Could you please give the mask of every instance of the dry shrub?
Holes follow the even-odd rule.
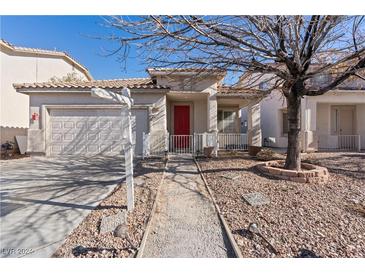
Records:
[[[274,151],[271,149],[267,148],[263,148],[260,152],[257,153],[256,158],[259,160],[264,161],[268,161],[276,159],[276,155]]]

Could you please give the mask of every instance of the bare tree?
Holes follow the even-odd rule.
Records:
[[[176,67],[213,68],[247,74],[251,73],[256,79],[255,83],[260,82],[260,78],[265,79],[267,90],[277,89],[281,91],[287,102],[289,126],[287,156],[284,168],[299,170],[301,166],[300,153],[300,117],[301,97],[306,96],[314,96],[321,95],[339,86],[352,77],[358,76],[364,82],[360,73],[365,67],[365,19],[361,16],[315,16],[156,16],[128,17],[118,16],[105,19],[106,25],[116,32],[107,38],[117,42],[120,47],[116,50],[121,54],[122,59],[126,59],[132,46],[137,47],[140,56],[148,65]],[[322,77],[327,81],[316,81]]]

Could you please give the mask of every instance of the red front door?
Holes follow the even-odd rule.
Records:
[[[175,105],[174,108],[174,138],[173,143],[174,141],[174,147],[184,149],[189,148],[190,123],[190,106],[188,105]]]

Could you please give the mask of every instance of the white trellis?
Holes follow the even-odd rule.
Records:
[[[132,211],[134,208],[134,193],[133,170],[133,153],[132,136],[131,113],[131,108],[133,101],[130,94],[130,90],[126,88],[122,89],[122,93],[118,93],[99,88],[94,88],[90,90],[92,96],[114,101],[122,105],[121,117],[124,119],[122,136],[125,138],[124,148],[125,158],[126,180],[127,186],[127,207],[128,211]]]

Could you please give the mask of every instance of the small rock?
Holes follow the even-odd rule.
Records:
[[[253,192],[251,193],[250,193],[242,195],[244,200],[249,204],[252,206],[256,206],[265,205],[270,203],[270,199],[266,196],[263,194],[259,192]]]
[[[256,243],[254,243],[254,248],[257,250],[261,250],[262,249],[260,245]]]
[[[240,176],[238,174],[230,173],[225,173],[227,174],[220,175],[220,177],[230,180],[235,180],[239,178]]]
[[[237,242],[238,245],[240,246],[244,246],[244,241],[242,239],[238,239]]]
[[[125,211],[121,211],[116,214],[102,218],[100,226],[100,234],[103,234],[109,232],[114,232],[114,231],[118,225],[125,224],[126,224],[127,220],[127,212]]]
[[[360,201],[357,199],[350,199],[351,202],[355,204],[360,204]]]
[[[251,233],[258,234],[260,233],[260,231],[257,224],[255,223],[250,223],[248,229]]]
[[[84,247],[80,245],[78,246],[74,248],[73,248],[72,252],[74,256],[86,255],[88,251],[87,248]]]
[[[307,249],[300,249],[298,253],[297,257],[302,258],[319,258],[319,257],[316,253],[311,250]]]
[[[122,225],[118,225],[114,231],[114,236],[116,237],[125,238],[128,234],[128,228],[126,224],[120,224]]]
[[[145,179],[141,176],[134,178],[134,184],[138,186],[143,186],[141,185],[145,184]]]
[[[317,234],[323,238],[325,238],[325,235],[318,231],[317,230]]]

